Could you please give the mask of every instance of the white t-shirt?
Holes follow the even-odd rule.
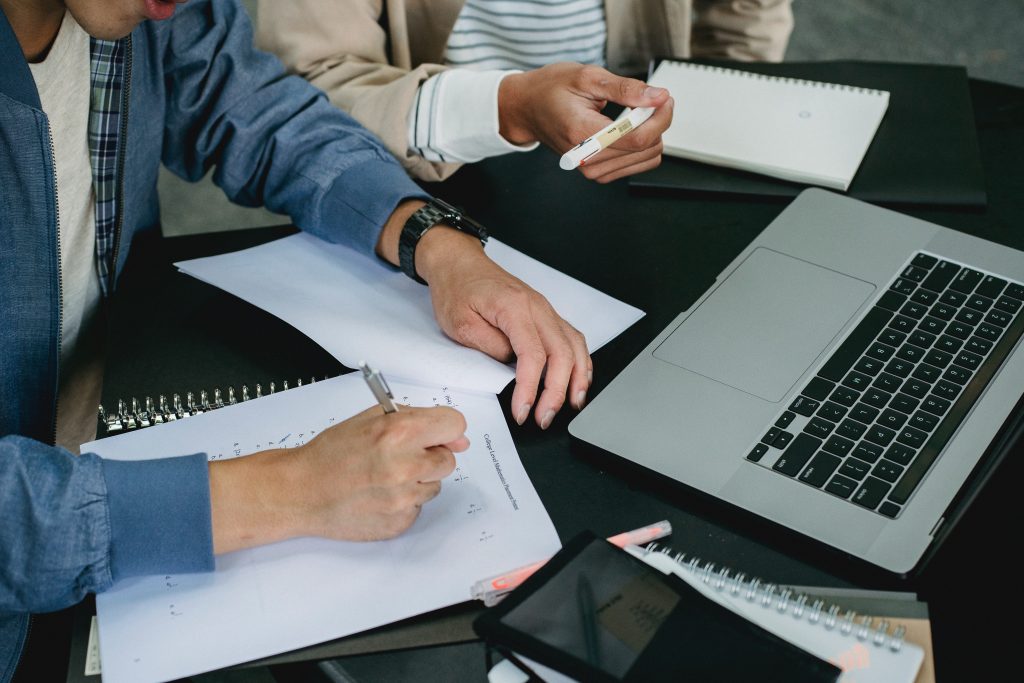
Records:
[[[447,45],[446,63],[456,67],[427,79],[420,87],[407,119],[409,149],[432,162],[470,162],[514,151],[530,151],[538,145],[514,146],[499,135],[498,90],[503,77],[520,69],[532,69],[551,63],[565,61],[604,65],[607,30],[603,0],[467,0],[454,26]]]
[[[44,61],[29,65],[36,84],[43,110],[48,119],[56,174],[57,207],[59,235],[62,303],[61,348],[61,386],[58,401],[58,442],[77,452],[77,435],[65,441],[66,425],[71,414],[86,410],[95,428],[95,403],[83,405],[81,382],[95,383],[95,378],[84,379],[81,375],[80,341],[95,323],[101,299],[101,289],[96,263],[95,203],[88,137],[88,124],[90,108],[90,37],[67,11],[57,36]],[[90,386],[84,395],[98,395],[98,388]]]

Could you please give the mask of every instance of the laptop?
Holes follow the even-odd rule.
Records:
[[[803,191],[718,277],[714,285],[689,309],[679,314],[571,423],[568,430],[576,438],[904,577],[918,566],[970,500],[976,478],[993,469],[989,446],[1011,426],[1024,386],[1024,355],[1018,347],[1024,327],[1024,253],[817,188]]]

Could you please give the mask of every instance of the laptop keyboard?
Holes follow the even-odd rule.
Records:
[[[897,517],[1024,331],[1024,286],[924,253],[917,253],[881,297],[747,455],[746,459],[890,518]]]

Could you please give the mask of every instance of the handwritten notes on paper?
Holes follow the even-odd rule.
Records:
[[[447,338],[435,321],[429,290],[380,260],[368,257],[344,246],[327,243],[307,234],[298,234],[246,250],[176,263],[181,271],[227,291],[271,313],[303,332],[348,367],[354,368],[363,360],[385,369],[389,378],[402,378],[486,393],[498,393],[515,377],[513,368]],[[486,251],[494,261],[545,296],[561,316],[584,334],[592,353],[641,318],[644,312],[606,295],[491,238]]]
[[[467,416],[470,450],[457,455],[457,470],[443,482],[441,494],[426,505],[413,527],[397,539],[371,543],[351,543],[304,538],[218,556],[214,573],[141,577],[121,581],[96,598],[104,683],[159,681],[175,679],[330,640],[467,600],[474,581],[552,555],[560,546],[556,532],[519,459],[496,397],[389,381],[398,403],[418,406],[451,405]],[[205,451],[211,459],[229,458],[272,448],[296,446],[375,402],[358,372],[182,420],[86,444],[81,450],[114,459],[156,458]]]

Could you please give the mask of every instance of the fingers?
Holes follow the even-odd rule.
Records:
[[[591,178],[596,182],[603,184],[611,182],[620,178],[641,173],[659,166],[662,158],[660,154],[648,159],[639,161],[639,162],[611,170],[607,173]]]
[[[582,169],[582,173],[589,179],[604,183],[629,175],[637,173],[657,167],[661,161],[663,148],[660,140],[657,145],[649,149],[636,152],[624,152],[620,150],[607,149],[600,153],[598,160]]]
[[[674,100],[670,97],[662,106],[655,110],[651,117],[634,130],[625,135],[611,145],[607,149],[621,150],[629,152],[645,150],[661,144],[662,136],[671,124],[674,113]]]
[[[483,319],[475,311],[468,311],[458,320],[452,323],[450,335],[453,339],[466,346],[477,349],[504,363],[512,362],[514,355],[514,351],[506,335]]]
[[[386,415],[377,423],[378,437],[383,449],[390,452],[401,452],[413,449],[425,449],[442,444],[455,442],[464,437],[466,426],[465,417],[459,412],[449,407],[440,406],[429,408],[403,408],[396,413]]]
[[[512,398],[512,414],[517,424],[522,425],[529,415],[537,394],[541,375],[547,362],[547,353],[528,307],[524,310],[516,310],[496,320],[499,329],[507,336],[516,356],[516,384]]]
[[[567,323],[563,323],[566,330],[566,336],[573,348],[574,354],[574,361],[569,384],[569,397],[571,405],[578,410],[582,410],[586,401],[586,396],[593,379],[593,366],[587,347],[584,335]]]
[[[576,85],[584,93],[594,99],[607,100],[631,107],[659,107],[667,101],[669,94],[666,89],[649,86],[645,83],[636,79],[620,77],[597,66],[587,66],[580,69]]]

